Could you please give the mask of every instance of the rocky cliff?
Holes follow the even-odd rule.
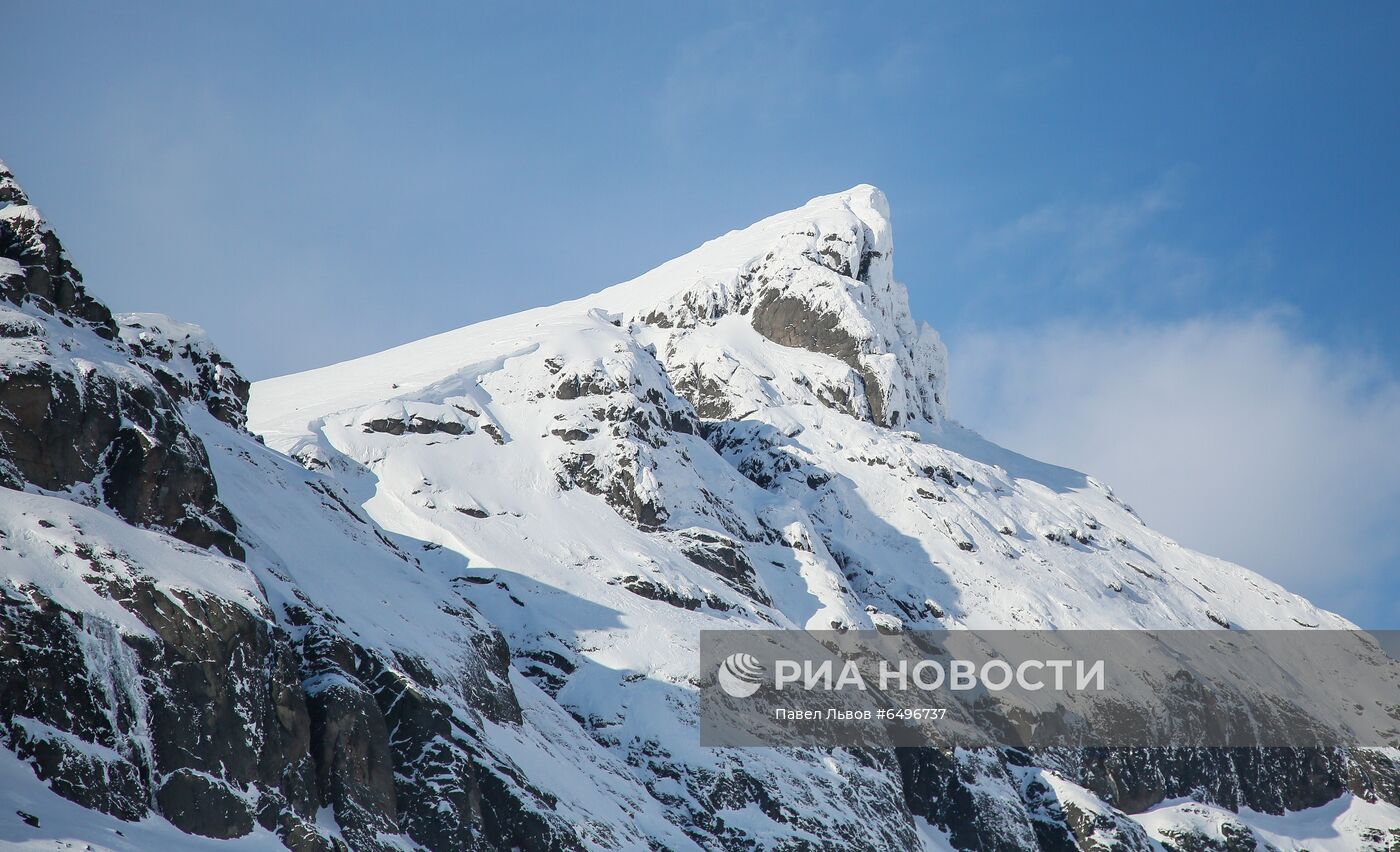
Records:
[[[71,839],[72,823],[44,824],[45,799],[25,790],[33,780],[86,809],[136,823],[106,834],[106,841],[141,848],[170,845],[159,825],[211,838],[259,838],[293,848],[576,848],[595,835],[626,846],[638,833],[625,817],[626,790],[586,817],[558,801],[578,780],[568,772],[539,777],[521,766],[542,762],[552,736],[525,724],[505,641],[443,572],[428,572],[415,556],[358,511],[347,491],[269,450],[244,430],[248,385],[197,329],[158,315],[114,316],[86,290],[58,240],[9,174],[0,167],[0,452],[5,488],[0,505],[0,740],[33,774],[11,767],[0,798],[18,796],[0,829],[0,842]],[[583,745],[558,752],[589,768],[591,785],[607,792],[609,770]]]

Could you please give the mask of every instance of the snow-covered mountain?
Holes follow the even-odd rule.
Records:
[[[1102,483],[994,446],[948,417],[947,356],[935,331],[912,320],[904,288],[894,280],[890,211],[880,191],[864,185],[732,232],[633,280],[587,297],[456,330],[364,358],[255,385],[251,393],[198,329],[154,314],[113,318],[90,295],[8,173],[0,170],[1,433],[6,480],[0,548],[0,717],[5,735],[0,842],[75,840],[123,849],[165,845],[187,833],[304,848],[749,849],[1389,848],[1400,841],[1400,754],[1261,750],[1022,752],[701,749],[696,729],[697,637],[702,628],[1345,628],[1351,625],[1241,567],[1193,552],[1150,529]]]

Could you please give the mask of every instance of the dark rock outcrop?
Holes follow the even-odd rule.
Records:
[[[117,330],[110,311],[101,303],[87,295],[82,285],[82,276],[65,255],[57,235],[46,227],[36,211],[18,209],[28,207],[29,200],[8,169],[0,163],[0,206],[17,210],[18,214],[0,218],[0,257],[14,261],[20,267],[19,272],[0,270],[0,298],[17,305],[29,300],[48,315],[65,314],[90,325],[98,336],[110,340],[116,337]]]
[[[97,616],[73,612],[36,592],[22,599],[7,593],[0,597],[0,714],[8,747],[34,764],[37,773],[57,792],[81,804],[129,820],[144,816],[154,807],[180,829],[213,837],[239,837],[252,829],[255,820],[292,830],[311,820],[319,806],[310,751],[310,719],[301,688],[297,657],[285,634],[264,616],[222,599],[164,592],[145,582],[117,585],[107,590],[153,632],[151,638],[128,635]]]
[[[1037,847],[1035,829],[1017,794],[1017,787],[1001,755],[994,752],[953,752],[932,748],[896,749],[906,802],[911,812],[948,832],[951,841],[956,848],[983,850],[987,852],[1016,852]]]
[[[80,275],[67,258],[58,239],[28,202],[8,171],[0,167],[0,201],[7,215],[0,216],[0,319],[10,332],[0,370],[0,484],[17,489],[27,484],[51,491],[67,491],[84,501],[104,503],[129,522],[170,533],[193,544],[238,556],[235,521],[220,502],[203,448],[180,417],[178,402],[197,397],[228,422],[242,424],[248,384],[231,369],[204,370],[207,382],[191,384],[172,381],[169,370],[151,370],[151,358],[123,342],[110,311],[86,293]],[[218,356],[194,353],[208,365]]]
[[[567,849],[580,845],[569,826],[548,816],[554,803],[477,739],[474,721],[519,725],[523,721],[509,678],[510,653],[502,637],[469,612],[458,612],[466,642],[449,684],[422,661],[365,646],[344,631],[338,618],[310,607],[289,609],[280,623],[262,599],[237,601],[160,584],[161,565],[145,565],[119,547],[89,542],[76,520],[53,558],[78,558],[60,579],[98,593],[100,611],[127,613],[141,629],[67,607],[38,587],[0,583],[0,743],[28,762],[53,791],[84,806],[130,821],[158,813],[183,831],[215,838],[242,837],[259,825],[299,852],[325,852],[345,846],[316,823],[319,809],[332,807],[344,841],[361,850],[402,848],[404,837],[431,849]],[[115,317],[84,290],[81,277],[7,170],[0,169],[0,396],[0,482],[12,489],[55,493],[79,503],[105,506],[128,523],[243,559],[239,524],[221,501],[206,447],[186,419],[199,406],[236,431],[245,424],[249,385],[196,328],[156,314]],[[469,428],[458,420],[413,416],[383,424],[382,431],[460,435]],[[247,570],[209,554],[200,567],[212,575]],[[368,532],[392,550],[382,532]]]
[[[527,778],[514,777],[514,785],[502,782],[501,774],[515,771],[491,760],[451,706],[439,696],[445,686],[423,662],[402,655],[391,659],[351,642],[323,623],[307,631],[301,647],[312,726],[312,751],[321,799],[334,808],[346,839],[357,849],[381,849],[380,835],[405,834],[429,849],[560,849],[574,844],[567,830],[519,804],[521,789],[548,810],[548,798],[532,789]],[[520,724],[521,714],[513,693],[492,684],[507,674],[509,651],[498,633],[483,633],[480,638],[481,670],[466,673],[460,686],[471,707],[493,721]]]
[[[143,368],[157,379],[170,396],[177,400],[196,400],[202,402],[212,415],[236,429],[245,428],[250,384],[213,346],[199,329],[156,314],[129,314],[118,317],[119,334]]]
[[[833,356],[847,364],[860,378],[864,391],[866,413],[871,421],[879,425],[890,426],[886,413],[885,390],[872,372],[860,361],[861,343],[843,329],[836,315],[818,310],[802,299],[770,290],[754,307],[752,318],[753,328],[768,339],[781,345],[804,349]],[[849,408],[849,401],[840,397],[840,389],[831,389],[831,406]]]

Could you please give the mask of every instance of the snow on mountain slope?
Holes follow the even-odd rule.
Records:
[[[275,841],[296,850],[431,848],[627,849],[696,847],[615,755],[576,731],[574,720],[514,669],[501,636],[462,593],[461,558],[443,551],[427,566],[357,509],[341,486],[269,449],[243,430],[247,385],[198,328],[154,313],[114,317],[85,288],[54,233],[0,164],[0,485],[0,693],[0,844],[49,847],[80,841],[113,848],[201,847],[221,838],[250,849]]]
[[[1045,826],[1003,756],[737,753],[697,748],[694,728],[696,643],[700,629],[729,627],[1344,628],[1350,625],[1247,569],[1188,550],[1153,530],[1092,477],[1018,456],[947,419],[943,394],[947,359],[934,331],[912,321],[904,288],[893,280],[889,210],[877,189],[861,186],[728,234],[629,282],[574,301],[466,327],[357,360],[254,385],[248,422],[270,445],[340,483],[379,525],[417,543],[424,570],[448,578],[505,634],[518,669],[623,763],[675,823],[704,845],[848,842],[873,848],[910,848],[929,836],[920,819],[950,831],[954,845],[1015,849],[1044,841]],[[1206,759],[1187,772],[1149,766],[1135,778],[1098,765],[1095,796],[1155,803],[1197,784],[1282,784],[1236,778],[1234,758]],[[908,788],[922,774],[965,778],[958,792],[933,797]],[[1317,802],[1291,789],[1278,794],[1297,809]],[[1347,783],[1354,766],[1341,758],[1327,769]]]
[[[577,833],[577,843],[607,849],[644,846],[649,838],[678,849],[688,847],[687,838],[659,816],[659,809],[616,758],[585,738],[558,735],[574,724],[531,683],[511,670],[490,626],[465,594],[462,559],[443,554],[428,567],[361,517],[335,484],[196,411],[186,415],[209,450],[213,469],[230,508],[243,523],[248,562],[291,631],[305,643],[330,622],[358,647],[375,650],[396,663],[392,676],[404,680],[412,693],[451,709],[452,732],[429,730],[459,752],[446,761],[469,764],[481,761],[517,789],[513,794]],[[333,668],[312,678],[307,690],[314,694],[348,679],[368,680],[361,661],[352,672]],[[400,740],[412,736],[407,720],[394,732]]]
[[[1400,846],[1400,809],[1386,802],[1370,802],[1349,794],[1330,803],[1307,810],[1276,815],[1245,811],[1237,815],[1223,808],[1187,800],[1164,804],[1138,818],[1151,835],[1160,842],[1178,845],[1194,842],[1201,848],[1212,848],[1206,844],[1217,844],[1216,848],[1258,848],[1288,852],[1353,852],[1366,849],[1394,849]]]
[[[872,376],[881,417],[893,421],[939,420],[946,356],[935,332],[927,326],[916,327],[909,315],[906,292],[890,275],[892,249],[886,201],[877,189],[863,185],[841,195],[818,198],[804,206],[716,239],[637,278],[588,297],[463,328],[324,369],[261,383],[258,400],[272,421],[291,411],[339,410],[361,399],[403,397],[389,391],[429,383],[445,371],[465,370],[464,352],[481,359],[508,357],[531,340],[551,335],[551,322],[587,316],[594,309],[635,320],[663,326],[691,326],[752,309],[785,329],[784,310],[808,315],[813,322],[785,330],[788,337],[816,343],[829,351],[774,356],[781,375],[753,373],[762,361],[715,365],[731,369],[717,380],[736,381],[732,368],[742,367],[741,379],[759,389],[812,402],[820,390],[806,387],[817,376],[832,379],[832,392],[857,389],[844,404],[869,416],[861,374]],[[722,348],[702,354],[724,357]],[[807,308],[796,311],[795,300]]]
[[[256,384],[250,406],[253,427],[273,446],[317,463],[342,454],[373,473],[371,514],[421,527],[476,560],[516,568],[509,549],[555,498],[572,501],[554,522],[576,526],[548,543],[619,565],[638,563],[593,530],[622,518],[637,547],[691,526],[798,557],[782,530],[794,522],[820,544],[812,558],[842,592],[804,590],[830,606],[765,609],[772,618],[817,627],[815,612],[870,627],[863,608],[871,602],[903,620],[984,627],[1215,627],[1211,613],[1235,625],[1258,628],[1345,623],[1249,571],[1184,549],[1148,528],[1106,488],[1087,476],[1016,456],[943,419],[941,398],[917,418],[902,407],[880,406],[909,429],[881,428],[858,400],[902,396],[821,348],[835,348],[831,337],[794,333],[831,317],[836,337],[872,363],[892,362],[909,382],[902,402],[941,395],[943,353],[931,329],[911,338],[906,296],[890,275],[891,246],[883,196],[860,186],[727,235],[630,282],[578,300],[468,327],[357,360]],[[614,512],[569,491],[582,455],[594,456],[585,473],[600,473]],[[781,327],[797,345],[781,345],[766,335],[759,304],[797,303]],[[780,593],[794,582],[756,562],[760,588]],[[813,251],[827,244],[845,249],[833,258]],[[864,280],[831,270],[864,267]],[[555,567],[540,566],[545,575],[569,582]],[[764,283],[756,270],[785,270]],[[685,559],[664,569],[686,574]],[[947,615],[932,617],[926,597]]]
[[[7,582],[13,588],[37,592],[64,608],[98,615],[119,629],[138,635],[153,635],[136,616],[104,594],[104,586],[131,586],[144,580],[165,595],[193,594],[231,602],[262,618],[269,614],[256,578],[242,563],[194,547],[167,536],[155,535],[128,525],[110,515],[76,503],[35,494],[11,492],[0,503],[0,559]]]

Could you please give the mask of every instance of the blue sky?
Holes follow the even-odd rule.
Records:
[[[894,207],[897,275],[909,286],[914,313],[937,327],[951,346],[954,414],[995,439],[1102,476],[1154,523],[1191,545],[1242,561],[1368,625],[1400,627],[1400,449],[1400,184],[1400,6],[1295,4],[630,4],[413,7],[324,4],[9,4],[3,14],[8,64],[0,80],[0,152],[54,223],[95,291],[118,310],[158,310],[205,325],[223,349],[255,379],[316,366],[497,315],[574,296],[626,279],[721,232],[862,181],[882,186]]]

